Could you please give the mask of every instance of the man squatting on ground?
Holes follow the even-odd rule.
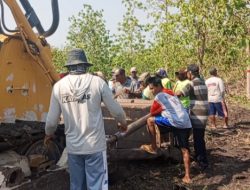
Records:
[[[193,132],[193,136],[195,155],[194,159],[198,164],[201,170],[205,170],[208,166],[208,162],[206,154],[206,147],[204,138],[205,134],[205,130],[208,117],[208,91],[204,80],[200,77],[198,65],[194,64],[190,64],[187,68],[187,76],[188,78],[191,82],[187,85],[180,91],[175,93],[178,96],[189,96],[190,100],[190,119],[192,124]]]
[[[177,96],[175,96],[172,90],[168,89],[164,89],[162,85],[161,78],[157,77],[150,77],[148,80],[149,87],[155,96],[153,104],[150,110],[151,116],[147,119],[148,130],[151,135],[152,140],[151,145],[142,145],[140,148],[152,154],[157,154],[156,135],[156,131],[155,126],[156,124],[161,132],[167,131],[171,128],[175,137],[177,137],[179,147],[180,147],[182,152],[185,170],[185,175],[182,180],[183,182],[187,183],[191,183],[190,174],[190,160],[189,147],[189,143],[188,139],[190,134],[191,124],[188,113],[185,110]]]
[[[93,64],[88,63],[84,51],[80,49],[74,49],[69,52],[66,66],[69,71],[69,74],[57,82],[54,86],[52,92],[49,111],[47,117],[45,129],[46,136],[45,139],[45,145],[52,138],[57,126],[61,113],[63,116],[65,126],[66,142],[66,146],[68,153],[68,162],[70,177],[70,190],[108,190],[107,162],[106,155],[106,141],[101,108],[101,103],[102,101],[111,113],[120,124],[121,130],[123,131],[127,130],[125,113],[119,104],[112,98],[112,94],[108,86],[102,78],[87,73],[87,68]]]

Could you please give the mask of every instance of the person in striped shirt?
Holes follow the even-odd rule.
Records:
[[[192,124],[193,132],[193,136],[195,155],[195,160],[198,164],[199,165],[201,170],[205,170],[208,166],[208,162],[206,152],[206,147],[204,138],[205,136],[205,130],[208,117],[208,91],[204,80],[200,77],[199,68],[197,64],[190,64],[187,68],[187,75],[188,77],[191,81],[189,85],[188,85],[180,91],[175,94],[180,97],[183,96],[189,96],[190,100],[190,119]]]

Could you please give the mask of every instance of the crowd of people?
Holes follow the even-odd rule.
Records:
[[[205,81],[200,74],[198,64],[189,64],[186,69],[181,69],[175,73],[176,81],[170,80],[165,69],[161,68],[155,73],[144,72],[138,76],[138,72],[136,67],[130,68],[130,76],[126,76],[125,68],[114,68],[112,71],[112,77],[108,82],[101,71],[90,74],[86,71],[92,64],[88,63],[84,51],[80,49],[72,49],[68,55],[68,60],[66,64],[69,74],[65,76],[54,85],[45,129],[46,133],[45,144],[52,138],[57,126],[60,115],[62,114],[65,122],[66,145],[68,153],[68,162],[69,166],[71,190],[84,189],[108,189],[105,133],[101,110],[101,101],[105,104],[111,113],[119,123],[118,127],[122,132],[127,130],[125,113],[115,99],[123,99],[136,98],[148,100],[152,100],[152,105],[150,111],[150,116],[147,120],[147,125],[148,131],[151,137],[151,144],[142,145],[141,149],[151,154],[157,154],[159,150],[156,141],[156,127],[161,132],[171,129],[177,140],[183,156],[185,174],[182,180],[185,183],[191,183],[190,172],[190,161],[189,138],[192,129],[194,148],[194,160],[202,171],[208,167],[208,161],[206,153],[206,147],[204,138],[208,117],[210,117],[211,124],[211,128],[216,128],[216,115],[224,118],[224,128],[228,128],[228,115],[224,97],[225,93],[225,88],[222,79],[218,77],[216,68],[210,68],[211,77]]]

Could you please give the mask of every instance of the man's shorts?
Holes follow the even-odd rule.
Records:
[[[182,129],[178,128],[173,128],[173,132],[174,136],[177,140],[178,146],[180,148],[184,148],[189,149],[189,139],[191,128],[186,128]]]
[[[180,148],[184,148],[189,149],[189,139],[191,128],[182,128],[184,129],[177,128],[171,125],[171,124],[167,118],[160,116],[156,116],[155,119],[155,123],[158,127],[161,133],[164,133],[173,132],[174,137],[177,139],[178,147]]]
[[[227,117],[228,113],[227,112],[227,108],[225,103],[223,102],[219,102],[215,103],[209,102],[209,115],[216,115],[216,114],[221,117]]]
[[[163,127],[171,127],[172,128],[173,127],[168,118],[160,116],[155,116],[155,124],[160,127],[160,126]],[[163,129],[164,131],[164,128]]]

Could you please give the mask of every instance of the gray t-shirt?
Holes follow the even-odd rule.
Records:
[[[117,98],[120,99],[128,99],[129,97],[129,92],[132,93],[136,92],[137,88],[137,86],[138,86],[136,81],[132,80],[128,77],[127,78],[124,84],[119,83],[121,82],[116,82],[114,90],[115,91],[115,95],[117,95]]]

